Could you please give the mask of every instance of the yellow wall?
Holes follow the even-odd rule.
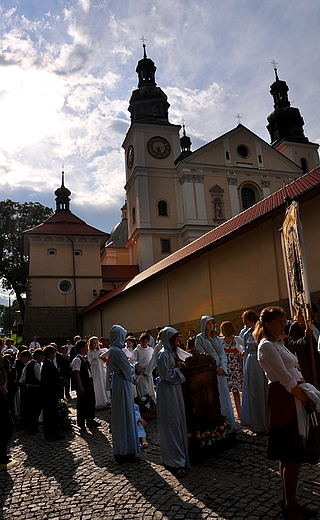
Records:
[[[204,314],[222,315],[253,307],[263,308],[267,304],[287,299],[287,291],[285,279],[279,230],[283,221],[284,213],[280,216],[272,218],[261,225],[177,268],[144,285],[110,300],[100,307],[103,309],[103,332],[106,337],[110,328],[115,322],[134,332],[147,328],[153,329],[157,326],[188,324],[198,319]],[[320,291],[319,263],[320,253],[320,195],[300,206],[300,215],[304,230],[310,290],[312,294]],[[92,311],[83,315],[83,334],[92,333],[92,316],[98,311]]]
[[[80,256],[75,255],[73,268],[73,251],[72,244],[63,237],[41,237],[41,243],[38,237],[32,237],[30,242],[29,279],[28,293],[31,306],[67,307],[75,304],[76,297],[77,307],[85,307],[92,301],[94,288],[98,293],[102,288],[102,281],[100,255],[100,245],[96,237],[76,238],[74,245],[75,251],[82,251]],[[61,294],[56,286],[62,279],[68,279],[75,289],[69,294]],[[56,255],[48,255],[48,250],[56,249]],[[76,281],[74,283],[74,272]]]

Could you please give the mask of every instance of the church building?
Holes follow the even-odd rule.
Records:
[[[182,320],[195,326],[191,318],[202,311],[221,314],[228,310],[238,313],[240,308],[284,299],[286,291],[277,235],[284,209],[278,195],[289,184],[295,196],[304,189],[305,215],[313,222],[308,200],[309,192],[299,178],[319,165],[318,144],[310,142],[303,132],[304,122],[299,110],[289,105],[287,84],[279,78],[275,67],[275,80],[270,89],[274,102],[274,110],[268,117],[269,144],[240,123],[234,128],[194,151],[184,128],[169,121],[167,96],[155,82],[156,66],[147,54],[143,43],[143,57],[137,64],[138,86],[132,93],[129,105],[131,123],[124,140],[126,202],[122,208],[122,219],[109,234],[89,226],[70,211],[70,192],[63,184],[56,192],[56,213],[41,225],[25,232],[25,250],[29,257],[29,283],[23,336],[28,339],[37,334],[43,344],[54,339],[64,341],[76,333],[107,335],[113,320],[127,326],[134,332],[166,324],[181,326]],[[279,287],[270,288],[270,277],[263,284],[263,293],[259,286],[262,268],[271,277],[270,265],[276,268]],[[316,169],[309,179],[314,204],[318,203],[320,169]],[[255,288],[243,298],[249,280],[245,275],[246,266],[252,265]],[[229,263],[235,247],[242,260]],[[251,241],[251,254],[241,238],[246,234]],[[249,233],[252,215],[256,231]],[[315,280],[312,290],[317,293],[320,288]],[[224,297],[224,282],[227,283],[228,298]],[[270,204],[275,217],[269,221]],[[272,250],[265,249],[265,235]],[[137,300],[146,303],[148,313]],[[148,305],[150,298],[158,305]],[[123,315],[130,322],[122,323]],[[217,295],[217,276],[220,280]],[[232,294],[237,286],[239,293]]]
[[[126,184],[128,224],[128,240],[126,245],[130,256],[130,264],[139,266],[142,271],[281,188],[319,164],[318,144],[310,143],[303,130],[304,121],[298,109],[291,107],[288,98],[288,87],[285,81],[280,81],[275,67],[276,78],[270,90],[274,100],[274,110],[268,118],[268,128],[271,138],[271,146],[240,123],[228,132],[192,152],[190,139],[184,130],[180,138],[181,126],[170,123],[168,113],[169,105],[166,94],[157,85],[155,79],[156,65],[147,55],[144,43],[144,56],[137,64],[138,87],[132,94],[129,104],[131,123],[123,143],[126,160]]]

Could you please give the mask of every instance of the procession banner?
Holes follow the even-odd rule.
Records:
[[[296,318],[300,310],[305,320],[305,323],[312,327],[310,316],[310,307],[311,303],[310,296],[307,273],[305,251],[304,245],[302,224],[299,218],[299,206],[298,202],[293,200],[287,209],[281,231],[283,255],[291,310],[291,317]]]
[[[311,303],[306,264],[306,258],[304,245],[302,224],[299,218],[299,206],[298,202],[293,200],[286,211],[282,229],[282,241],[283,255],[285,267],[291,311],[291,316],[293,320],[299,321],[301,315],[304,321],[305,327],[309,329],[310,333],[308,338],[313,379],[313,383],[318,389],[318,381],[315,357],[311,330],[312,331]]]

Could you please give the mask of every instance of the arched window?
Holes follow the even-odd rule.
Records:
[[[168,216],[168,209],[167,202],[163,200],[160,200],[158,203],[158,216]]]
[[[241,191],[242,204],[243,210],[244,210],[248,208],[256,203],[256,197],[255,193],[253,189],[249,187],[244,187]]]
[[[307,173],[308,171],[308,164],[306,159],[305,158],[301,158],[301,167],[303,171],[303,173]]]

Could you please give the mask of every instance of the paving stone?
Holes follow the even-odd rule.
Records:
[[[149,520],[212,520],[273,520],[281,518],[279,505],[280,497],[280,482],[277,463],[266,459],[266,438],[262,439],[239,427],[237,435],[238,443],[226,452],[191,468],[189,473],[181,482],[161,465],[156,419],[150,421],[147,433],[150,447],[141,454],[142,462],[138,465],[117,465],[113,458],[109,425],[110,413],[98,412],[98,419],[102,427],[82,437],[76,431],[65,434],[65,439],[59,443],[45,443],[40,425],[40,433],[34,436],[28,436],[16,430],[10,448],[16,462],[5,470],[0,470],[0,519],[7,520],[132,520],[140,519]],[[309,502],[320,507],[320,488],[311,485],[310,481],[319,480],[319,468],[303,465],[301,472],[299,492],[305,503]],[[73,421],[76,412],[73,408]]]

